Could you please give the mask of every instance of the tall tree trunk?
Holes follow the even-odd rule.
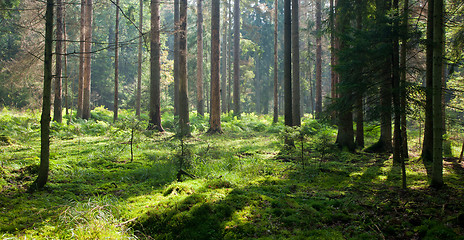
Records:
[[[228,84],[227,96],[228,102],[227,110],[228,114],[231,110],[232,106],[232,100],[231,96],[232,88],[231,89],[232,81],[232,63],[231,59],[232,39],[232,23],[231,4],[231,0],[228,0],[228,36],[227,51],[227,55],[228,61],[227,59],[228,67],[227,65],[228,73],[228,80],[227,78]]]
[[[403,8],[403,33],[401,53],[400,70],[401,70],[400,89],[401,122],[401,133],[402,141],[401,139],[402,146],[401,152],[402,182],[403,188],[406,188],[406,171],[405,162],[409,157],[408,151],[407,136],[407,131],[406,110],[407,106],[406,95],[406,81],[407,83],[406,75],[406,71],[407,67],[406,63],[407,55],[408,30],[409,10],[409,0],[405,0]]]
[[[174,0],[174,64],[173,68],[174,76],[174,115],[177,116],[179,115],[179,53],[179,43],[180,25],[179,0]]]
[[[331,98],[334,99],[336,98],[336,73],[334,69],[335,63],[335,11],[334,0],[330,0],[330,11],[329,15],[330,21],[330,44],[331,48],[330,49],[331,55],[330,59],[331,63]]]
[[[162,127],[161,120],[160,97],[160,78],[161,80],[160,71],[160,25],[159,0],[151,0],[151,27],[150,62],[150,96],[149,129],[153,129],[163,133],[164,129]]]
[[[80,44],[79,65],[78,87],[77,108],[77,118],[82,118],[83,106],[83,98],[84,76],[84,65],[85,43],[85,36],[86,14],[86,0],[81,0],[81,4],[80,33]]]
[[[139,35],[140,33],[138,44],[138,71],[137,80],[136,101],[136,116],[140,118],[141,110],[141,94],[142,74],[142,59],[143,53],[142,49],[143,39],[143,0],[140,0],[139,3],[140,8],[139,11]]]
[[[274,81],[273,96],[274,100],[273,117],[273,123],[277,123],[279,114],[278,111],[278,0],[275,0],[274,5],[274,70]]]
[[[55,50],[56,54],[55,77],[55,88],[54,109],[54,121],[61,123],[62,121],[62,66],[63,44],[63,5],[62,0],[57,0],[56,15],[56,41]]]
[[[65,101],[66,115],[69,115],[69,104],[68,85],[68,81],[69,79],[67,65],[67,38],[66,19],[66,0],[63,0],[63,54],[64,52],[63,59],[63,63],[64,71],[63,75],[65,80],[65,87],[64,91],[65,91],[64,95]],[[71,99],[71,103],[72,105],[72,101]],[[70,116],[71,120],[72,116]]]
[[[234,0],[234,86],[233,93],[234,111],[234,115],[239,117],[240,115],[240,4],[240,0]]]
[[[443,38],[444,34],[443,13],[443,8],[444,0],[434,0],[433,36],[433,155],[432,176],[431,187],[440,188],[444,186],[443,177],[443,146],[442,148],[443,140],[443,133],[442,90],[443,52]]]
[[[203,87],[203,17],[202,0],[197,0],[197,86],[197,113],[202,116],[204,116],[204,110]]]
[[[212,0],[211,17],[211,92],[210,111],[211,109],[210,118],[210,128],[207,133],[222,133],[220,117],[221,113],[220,102],[220,0]]]
[[[359,91],[356,95],[356,108],[355,106],[356,114],[356,137],[355,144],[357,147],[364,148],[364,122],[363,99],[363,92]],[[357,28],[360,32],[361,31],[363,27],[363,18],[365,6],[365,2],[362,0],[356,0],[356,11],[357,9],[356,22]]]
[[[115,35],[115,53],[114,68],[115,72],[114,81],[114,99],[113,118],[113,122],[116,122],[118,118],[118,102],[119,96],[118,98],[119,80],[119,8],[118,10],[119,4],[119,0],[116,0],[116,4]]]
[[[299,55],[300,57],[299,50],[299,0],[292,0],[292,21],[291,26],[292,32],[291,30],[292,38],[292,59],[293,67],[292,71],[293,75],[292,84],[292,122],[293,126],[301,126],[300,113],[300,78],[299,73],[300,75]]]
[[[424,135],[421,158],[423,162],[426,166],[432,164],[433,160],[433,85],[433,37],[434,31],[433,27],[434,9],[434,0],[428,0],[427,22],[426,59],[426,76],[425,89],[426,97],[425,114]]]
[[[285,116],[285,125],[289,126],[293,126],[292,113],[292,85],[291,62],[291,4],[291,0],[284,0],[284,94]]]
[[[179,118],[180,136],[190,136],[189,110],[188,99],[187,59],[187,9],[187,0],[180,0],[179,19],[180,19],[179,44],[179,104],[179,108],[178,112],[179,114]]]
[[[50,115],[52,75],[52,60],[53,30],[53,14],[54,0],[47,0],[46,14],[45,37],[44,71],[44,82],[43,97],[41,121],[41,145],[40,164],[37,178],[31,186],[30,189],[32,191],[43,188],[47,182],[48,178],[49,168],[50,144],[49,138],[50,132],[50,122],[51,118]]]
[[[398,21],[395,21],[392,27],[392,37],[393,35],[392,44],[392,76],[393,90],[394,124],[394,139],[393,164],[400,165],[402,161],[402,157],[401,152],[402,148],[401,123],[400,89],[400,78],[399,39],[399,34],[398,30],[399,26]],[[393,0],[393,17],[397,18],[399,14],[399,0]]]
[[[82,119],[90,119],[90,109],[91,87],[91,67],[92,35],[92,25],[93,21],[92,18],[93,6],[92,0],[86,0],[85,15],[86,20],[85,33],[85,42],[84,65],[84,73],[83,98],[83,102]]]
[[[322,112],[322,39],[321,26],[322,28],[321,17],[322,13],[321,12],[321,0],[316,0],[316,35],[317,33],[316,40],[316,106],[315,110],[316,118],[320,118],[322,116],[320,116]]]
[[[223,23],[223,39],[221,44],[222,48],[221,53],[221,57],[222,59],[220,68],[221,70],[220,79],[221,77],[221,85],[220,89],[221,99],[221,112],[226,114],[227,110],[227,101],[228,103],[227,94],[227,72],[226,74],[227,66],[227,56],[226,52],[227,44],[227,27],[226,29],[227,23],[226,14],[224,14]],[[225,13],[227,9],[225,5],[224,6],[224,13]]]

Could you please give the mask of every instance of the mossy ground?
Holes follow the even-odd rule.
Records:
[[[207,118],[192,117],[193,137],[181,142],[172,131],[175,126],[172,116],[164,116],[167,133],[147,132],[130,117],[130,112],[122,113],[120,123],[111,124],[111,112],[97,108],[91,121],[76,121],[71,124],[52,124],[50,177],[45,189],[32,194],[25,192],[36,176],[40,150],[38,114],[7,111],[0,112],[0,134],[12,140],[0,145],[1,168],[0,188],[0,237],[6,239],[245,239],[464,239],[463,166],[453,160],[445,163],[445,190],[429,189],[426,171],[421,163],[412,158],[407,165],[408,189],[402,190],[399,168],[392,166],[391,156],[362,153],[346,153],[328,145],[323,160],[313,144],[320,144],[318,132],[323,128],[326,135],[334,134],[332,128],[307,119],[303,125],[308,134],[303,140],[306,147],[301,160],[300,142],[296,141],[296,150],[283,153],[283,124],[272,125],[270,117],[244,115],[240,120],[227,115],[223,117],[224,134],[211,136],[203,134],[207,129]],[[183,169],[198,177],[193,179],[183,176],[184,182],[177,182],[176,176],[181,160]],[[136,128],[133,141],[134,158],[131,162],[130,144],[132,128]],[[373,143],[377,136],[371,130],[366,140]],[[416,148],[413,141],[410,148]]]

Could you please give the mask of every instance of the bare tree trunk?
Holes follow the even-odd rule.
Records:
[[[401,125],[402,147],[402,157],[403,161],[409,159],[407,138],[407,122],[406,117],[407,113],[406,111],[407,107],[406,94],[407,94],[406,90],[407,76],[406,72],[407,68],[407,50],[409,23],[408,24],[409,16],[409,0],[405,0],[403,4],[404,4],[403,9],[403,35],[401,53],[401,64],[400,62],[401,78],[400,84],[401,96],[400,102],[401,108]]]
[[[85,36],[86,14],[86,0],[81,0],[81,9],[80,30],[80,44],[79,65],[78,88],[77,109],[77,118],[82,118],[83,106],[83,99],[84,77],[84,65],[85,43]]]
[[[91,87],[91,57],[92,45],[91,47],[92,41],[92,13],[93,11],[92,0],[86,0],[85,15],[86,20],[85,33],[85,42],[84,65],[84,75],[83,98],[83,106],[82,119],[90,119],[90,109]]]
[[[114,106],[113,111],[114,115],[113,118],[113,122],[116,122],[118,118],[118,102],[119,96],[118,98],[119,78],[119,10],[118,8],[119,4],[119,0],[116,0],[116,4],[115,35],[115,54],[114,67],[115,71],[114,82]]]
[[[393,35],[392,44],[392,76],[393,90],[394,124],[394,140],[393,163],[396,165],[400,165],[402,161],[401,148],[402,143],[401,128],[401,121],[400,90],[400,64],[399,35],[398,28],[399,26],[398,21],[395,21],[392,27],[392,37]],[[393,0],[393,16],[394,18],[398,17],[399,9],[399,0]]]
[[[178,112],[179,114],[179,118],[180,136],[190,136],[189,110],[188,99],[187,59],[187,40],[186,42],[187,34],[187,0],[180,0],[179,18],[180,20],[179,43],[179,104],[179,108]]]
[[[234,110],[234,115],[236,116],[240,116],[240,8],[239,3],[240,5],[240,0],[234,0],[234,88],[233,92]]]
[[[142,50],[143,38],[143,0],[140,0],[139,3],[140,7],[139,14],[139,29],[140,33],[138,45],[138,71],[137,80],[136,101],[136,116],[140,118],[141,110],[141,93],[142,73],[142,58],[143,54]]]
[[[69,79],[67,65],[67,39],[66,20],[66,0],[63,0],[63,54],[64,52],[63,61],[64,72],[63,74],[65,81],[65,87],[64,91],[65,91],[64,95],[65,101],[66,115],[69,115],[69,108],[68,81]],[[71,103],[72,105],[72,101],[71,99]],[[70,116],[71,120],[72,116]]]
[[[159,0],[151,0],[151,27],[150,62],[150,98],[149,129],[153,129],[163,133],[164,130],[161,123],[160,94],[160,31],[160,25]]]
[[[334,99],[336,98],[336,83],[335,79],[336,77],[336,73],[334,69],[335,63],[335,17],[334,10],[335,12],[334,0],[330,0],[330,11],[329,15],[330,19],[330,39],[331,51],[330,49],[331,55],[330,59],[331,61],[331,98]]]
[[[292,91],[293,91],[292,96],[293,100],[292,101],[292,120],[293,126],[301,126],[300,113],[300,72],[299,55],[300,57],[299,50],[299,0],[292,0],[292,21],[291,25],[292,31],[292,59],[293,65]]]
[[[221,113],[220,102],[220,73],[219,75],[220,67],[220,0],[212,0],[211,19],[211,98],[210,105],[211,103],[210,124],[210,128],[207,133],[222,133],[220,117]]]
[[[291,0],[284,0],[284,94],[285,116],[285,125],[289,126],[293,126],[292,115],[292,85],[291,62],[291,4]]]
[[[274,103],[273,123],[277,123],[279,114],[278,111],[278,0],[275,0],[274,5],[274,87],[273,91]]]
[[[316,118],[320,118],[322,116],[320,116],[322,112],[322,36],[321,29],[322,25],[321,18],[322,13],[321,12],[321,0],[317,0],[316,3],[316,35],[317,33],[316,42],[316,109],[315,107]]]
[[[173,68],[174,76],[174,116],[179,116],[179,53],[179,42],[180,24],[179,4],[179,0],[174,0],[174,64]]]
[[[443,36],[444,32],[443,21],[443,8],[444,0],[434,0],[433,34],[433,154],[432,177],[431,186],[437,188],[442,188],[444,184],[443,179],[443,135],[442,137],[443,132],[442,91],[443,51]]]
[[[55,68],[55,88],[54,109],[54,121],[61,123],[62,121],[62,63],[63,47],[62,49],[63,43],[63,5],[62,0],[57,0],[56,15],[56,39],[55,50],[56,54],[55,57],[56,61]]]
[[[226,54],[227,44],[227,23],[226,14],[224,14],[223,23],[223,39],[221,44],[222,48],[221,53],[222,59],[220,68],[221,70],[220,78],[221,80],[220,95],[221,93],[221,112],[226,114],[227,110],[227,101],[228,103],[227,94],[227,72],[226,74],[227,66],[227,58]],[[224,13],[225,13],[227,9],[225,5],[224,8]]]
[[[53,14],[54,0],[47,0],[46,14],[45,39],[44,69],[44,79],[43,100],[41,122],[41,145],[40,164],[37,178],[31,186],[29,191],[32,191],[43,188],[47,182],[48,178],[49,168],[50,144],[49,138],[50,130],[50,115],[52,75],[52,60],[53,30]]]
[[[203,87],[203,15],[202,0],[197,0],[197,56],[197,113],[202,116],[204,116],[204,110]]]

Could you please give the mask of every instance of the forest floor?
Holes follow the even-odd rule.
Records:
[[[68,125],[52,123],[50,167],[49,181],[44,190],[30,193],[26,190],[36,177],[39,162],[40,144],[39,114],[17,112],[4,110],[0,113],[0,174],[0,238],[5,239],[464,239],[464,167],[452,157],[444,162],[444,179],[447,186],[441,190],[430,189],[426,170],[416,157],[413,149],[407,167],[407,189],[402,189],[400,169],[392,164],[391,156],[363,152],[351,153],[339,150],[332,143],[336,132],[334,128],[306,118],[300,132],[306,132],[304,136],[290,132],[286,134],[282,123],[273,125],[269,116],[244,115],[240,120],[225,115],[222,125],[225,133],[220,135],[204,135],[208,123],[207,118],[192,117],[193,137],[179,140],[171,130],[175,127],[173,116],[163,116],[166,133],[157,133],[144,130],[145,125],[123,115],[118,123],[111,124],[111,113],[103,109],[97,109],[92,116],[94,120],[87,121],[79,120]],[[295,150],[285,150],[283,138],[295,135]],[[368,143],[374,142],[379,131],[373,126],[365,138]],[[176,181],[180,167],[193,176],[182,175],[183,181]]]

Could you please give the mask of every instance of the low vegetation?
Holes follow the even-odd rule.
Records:
[[[392,164],[391,156],[366,153],[360,150],[356,153],[341,151],[333,145],[335,130],[328,124],[305,118],[301,128],[287,129],[280,123],[272,125],[272,117],[244,114],[240,120],[227,114],[222,117],[223,135],[207,135],[208,118],[191,115],[192,138],[179,139],[175,133],[175,121],[168,109],[163,116],[163,126],[168,131],[160,133],[145,130],[147,124],[146,115],[139,121],[132,117],[135,113],[123,111],[118,122],[112,125],[112,113],[102,108],[97,108],[89,121],[68,119],[62,124],[52,123],[50,177],[45,190],[27,194],[27,188],[35,179],[39,162],[40,134],[39,114],[33,112],[21,113],[4,109],[0,114],[0,237],[4,239],[326,239],[464,239],[463,171],[462,164],[449,157],[445,163],[445,189],[439,191],[429,188],[427,173],[413,151],[407,166],[408,189],[402,190],[400,169]],[[366,127],[367,142],[373,143],[378,137],[378,129],[374,125]],[[284,147],[283,138],[293,138],[296,147],[289,149]],[[410,149],[418,149],[419,143],[411,141]],[[181,174],[182,181],[177,181],[180,168],[187,174]],[[418,134],[411,126],[411,139]],[[457,141],[452,149],[460,149]]]

